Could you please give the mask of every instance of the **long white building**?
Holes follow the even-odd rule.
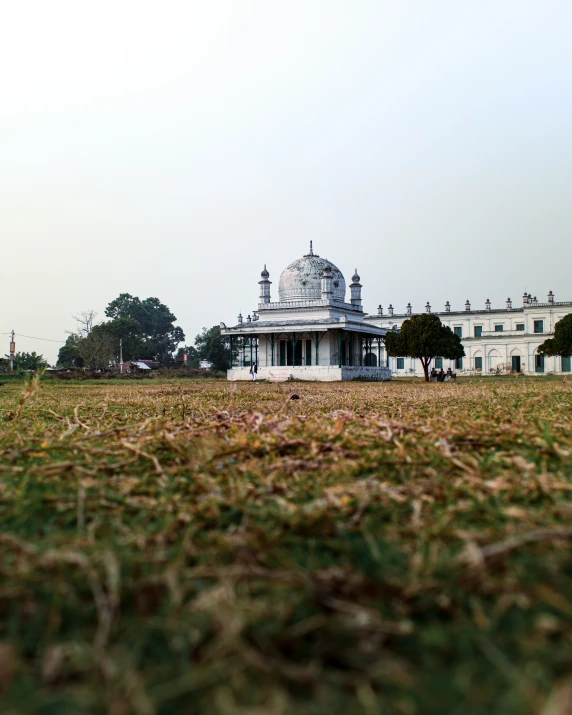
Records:
[[[241,314],[234,326],[221,325],[221,333],[229,338],[232,353],[236,356],[227,378],[231,380],[250,379],[250,366],[255,361],[259,369],[259,377],[274,380],[300,379],[309,380],[387,380],[394,376],[424,376],[420,361],[406,357],[388,358],[384,349],[384,336],[390,330],[396,330],[415,313],[410,303],[403,313],[397,313],[391,304],[385,313],[380,305],[375,314],[366,314],[363,310],[360,277],[355,270],[350,287],[350,300],[346,303],[346,283],[342,272],[331,262],[315,254],[310,242],[310,252],[285,267],[279,279],[278,300],[272,300],[270,275],[265,265],[259,284],[258,308],[245,318]],[[481,309],[477,309],[467,300],[461,310],[452,310],[448,300],[443,311],[434,311],[428,302],[420,312],[436,312],[443,324],[449,327],[461,338],[466,357],[452,361],[438,357],[431,367],[453,370],[457,375],[520,373],[532,375],[570,373],[571,357],[548,358],[538,354],[538,346],[553,334],[556,322],[572,311],[572,302],[556,302],[551,290],[545,303],[528,293],[524,294],[520,305],[514,307],[510,297],[503,308],[493,308],[488,298]]]
[[[572,302],[556,302],[552,291],[549,291],[546,302],[540,302],[529,293],[523,293],[521,305],[514,306],[509,297],[503,308],[493,308],[489,299],[484,302],[484,309],[475,309],[467,299],[462,310],[452,310],[448,300],[443,311],[434,311],[428,302],[422,312],[435,312],[443,324],[448,326],[461,338],[466,357],[451,361],[438,358],[434,367],[445,370],[449,367],[459,375],[475,374],[492,375],[513,372],[520,372],[531,375],[571,373],[571,357],[544,357],[538,354],[538,346],[549,337],[553,336],[556,322],[572,311]],[[391,304],[385,313],[380,305],[376,314],[364,317],[366,322],[388,329],[398,329],[414,312],[409,303],[404,313],[396,313]],[[420,361],[405,357],[401,358],[386,358],[393,376],[423,376]]]

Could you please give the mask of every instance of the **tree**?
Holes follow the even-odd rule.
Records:
[[[120,319],[131,319],[137,322],[144,341],[143,354],[138,356],[161,360],[167,363],[171,361],[172,355],[176,348],[185,338],[183,330],[179,327],[174,325],[176,317],[169,309],[156,298],[152,297],[142,300],[127,293],[122,293],[108,305],[105,311],[105,315],[113,320]]]
[[[83,360],[85,366],[95,369],[103,369],[109,367],[112,363],[117,361],[119,350],[119,345],[117,340],[105,330],[105,324],[100,324],[95,326],[87,336],[78,340],[77,345],[77,349],[80,356]]]
[[[78,324],[78,330],[79,334],[83,337],[87,336],[90,333],[94,326],[95,317],[97,316],[97,312],[92,309],[84,311],[73,317]]]
[[[213,326],[211,329],[203,328],[202,333],[196,336],[195,343],[199,359],[209,361],[216,370],[224,371],[230,368],[230,342],[228,338],[221,335],[221,330],[219,326]]]
[[[124,361],[128,361],[143,357],[146,350],[145,340],[140,328],[139,324],[135,319],[131,318],[118,317],[112,320],[100,324],[95,328],[105,331],[115,343],[118,356],[120,352],[119,347],[121,339],[122,341],[122,352]]]
[[[24,352],[15,353],[14,362],[16,369],[23,370],[36,370],[47,365],[47,362],[43,356],[44,355],[39,355],[35,352],[30,353]]]
[[[82,339],[79,334],[71,333],[68,337],[65,344],[60,348],[58,356],[57,365],[61,367],[70,368],[79,368],[83,367],[84,363],[83,359],[80,354],[79,347],[79,343]]]
[[[184,346],[178,348],[176,355],[176,360],[183,361],[184,354],[187,354],[188,358],[187,361],[186,366],[192,368],[198,368],[200,359],[198,352],[196,348],[192,346]]]
[[[463,357],[465,353],[459,337],[447,326],[443,326],[438,316],[431,313],[414,315],[403,323],[399,332],[388,332],[384,338],[387,355],[394,357],[401,357],[405,356],[420,359],[425,377],[425,381],[429,381],[429,367],[432,360],[437,357],[449,359],[455,359]]]
[[[572,354],[572,312],[558,321],[555,326],[554,337],[546,340],[538,347],[538,353],[547,356],[567,356]]]

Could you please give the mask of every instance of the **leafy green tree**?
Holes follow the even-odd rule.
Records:
[[[392,331],[387,333],[384,340],[387,354],[393,357],[402,357],[406,356],[421,360],[426,382],[429,381],[429,367],[432,360],[437,357],[449,359],[455,359],[463,357],[465,353],[459,337],[448,327],[443,325],[437,315],[430,313],[415,315],[403,322],[400,331]]]
[[[546,340],[538,347],[538,353],[542,355],[551,356],[567,356],[572,354],[572,312],[558,321],[555,326],[554,337]]]
[[[14,363],[16,369],[23,370],[36,370],[47,365],[47,362],[43,356],[44,355],[39,355],[35,352],[27,353],[29,352],[19,352],[15,354]]]
[[[119,317],[101,324],[93,328],[105,331],[115,343],[118,357],[120,352],[119,348],[120,340],[122,340],[122,352],[124,361],[128,361],[144,357],[146,350],[146,346],[144,336],[137,321],[133,318],[127,318]]]
[[[84,363],[83,359],[80,354],[79,347],[79,343],[82,339],[79,334],[72,333],[68,337],[65,344],[60,348],[58,356],[57,364],[59,367],[72,368],[79,368],[83,367]]]
[[[195,343],[199,359],[208,361],[212,363],[214,369],[222,371],[229,369],[230,365],[230,342],[228,338],[221,335],[221,331],[220,326],[214,326],[209,329],[205,327],[201,334],[197,335],[195,339]]]
[[[200,360],[198,352],[196,348],[192,346],[179,347],[176,355],[176,359],[183,362],[183,357],[186,352],[188,359],[186,365],[190,368],[198,368]]]
[[[183,330],[179,327],[174,325],[176,317],[169,309],[156,298],[152,297],[142,300],[127,293],[123,293],[110,303],[105,310],[105,315],[113,320],[120,319],[131,319],[137,322],[144,344],[143,354],[138,357],[155,359],[169,363],[176,348],[185,338]]]

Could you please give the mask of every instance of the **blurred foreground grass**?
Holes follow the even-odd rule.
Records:
[[[387,715],[565,715],[572,683],[572,381],[526,379],[498,382],[486,379],[457,384],[228,384],[224,382],[70,384],[47,382],[22,402],[22,384],[0,386],[0,713],[151,715],[190,713],[262,715],[380,714]]]

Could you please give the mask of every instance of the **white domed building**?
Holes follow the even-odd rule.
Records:
[[[353,380],[389,380],[392,372],[384,365],[383,338],[387,331],[385,327],[365,323],[361,294],[360,276],[355,271],[350,286],[350,303],[346,302],[346,281],[340,269],[328,260],[314,254],[311,242],[309,253],[291,263],[281,274],[278,287],[278,301],[272,302],[270,275],[265,265],[259,282],[260,294],[258,309],[245,319],[239,314],[237,324],[231,328],[221,323],[221,333],[229,337],[234,358],[232,369],[228,371],[228,380],[250,380],[250,367],[255,361],[258,366],[258,378],[279,381],[294,379],[318,381]]]

